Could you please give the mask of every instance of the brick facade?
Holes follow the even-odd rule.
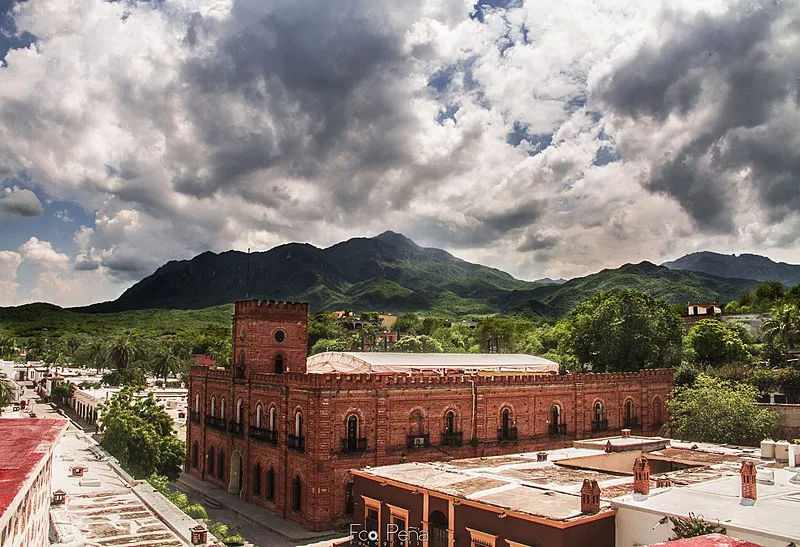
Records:
[[[428,461],[529,451],[570,445],[571,439],[604,436],[631,423],[632,417],[642,433],[653,433],[666,418],[664,402],[672,386],[672,370],[651,370],[632,373],[549,376],[445,376],[385,374],[305,374],[307,308],[305,304],[248,301],[237,303],[234,319],[234,369],[230,371],[195,365],[190,372],[189,400],[192,405],[187,435],[189,472],[312,530],[325,530],[347,517],[349,469],[416,461]],[[283,355],[284,373],[274,374],[275,354]],[[280,343],[274,336],[279,329],[286,334]],[[221,455],[223,461],[221,478],[216,478]],[[274,428],[270,423],[270,409],[274,409]],[[210,469],[211,450],[215,469]]]

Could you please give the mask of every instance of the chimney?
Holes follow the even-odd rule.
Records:
[[[643,495],[648,495],[650,486],[650,469],[649,464],[646,458],[643,456],[636,459],[633,467],[634,477],[634,492]]]
[[[600,509],[600,489],[596,480],[592,479],[584,479],[582,487],[580,491],[581,497],[581,513],[597,513]]]
[[[631,435],[631,429],[626,428],[621,430],[622,436],[625,438],[629,438]]]
[[[538,462],[547,461],[548,457],[548,456],[547,452],[541,451],[540,451],[536,453],[537,459]]]
[[[656,488],[662,488],[671,487],[672,483],[671,479],[664,477],[657,477],[656,480]]]
[[[741,496],[743,500],[751,500],[755,501],[757,498],[757,487],[756,480],[757,470],[754,462],[750,461],[743,461],[740,472],[741,478]]]

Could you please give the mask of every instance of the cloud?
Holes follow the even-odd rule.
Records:
[[[592,94],[621,128],[620,140],[629,142],[623,154],[645,158],[650,167],[642,182],[646,190],[662,193],[677,200],[702,230],[733,232],[737,229],[736,217],[742,207],[752,207],[754,198],[763,209],[766,222],[780,222],[800,206],[800,158],[798,133],[800,93],[797,77],[800,66],[797,35],[800,6],[792,2],[763,2],[735,1],[721,14],[694,14],[672,13],[665,19],[658,40],[649,41],[598,80]],[[654,146],[638,146],[639,139]]]
[[[41,203],[35,194],[30,190],[15,186],[4,188],[0,196],[0,218],[25,217],[34,217],[41,216],[44,211]]]
[[[69,262],[69,258],[66,254],[60,253],[54,250],[51,243],[47,241],[42,241],[35,237],[32,237],[20,246],[18,250],[20,257],[26,262],[32,264],[41,266],[47,269],[52,269],[59,270],[67,268]]]
[[[72,223],[74,220],[67,209],[57,211],[53,214],[54,218],[66,223]]]
[[[70,256],[51,247],[61,280],[101,284],[105,295],[148,274],[166,262],[212,250],[266,248],[291,240],[323,245],[392,228],[426,245],[458,250],[459,257],[491,264],[524,278],[572,276],[643,259],[657,261],[699,248],[795,253],[800,198],[797,175],[799,46],[796,3],[676,0],[668,2],[521,1],[478,10],[460,0],[306,2],[239,0],[187,0],[147,3],[88,0],[41,0],[14,4],[14,27],[37,38],[34,45],[8,50],[0,76],[0,179],[24,173],[47,194],[94,213],[94,225],[77,228]]]
[[[22,263],[22,258],[17,252],[11,251],[0,251],[0,306],[9,306],[15,304],[17,299],[17,291],[19,287],[17,280],[17,268]]]

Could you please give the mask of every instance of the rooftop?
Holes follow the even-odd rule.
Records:
[[[646,497],[626,496],[613,500],[613,506],[636,508],[663,515],[687,517],[689,511],[702,516],[708,522],[719,522],[724,528],[753,531],[792,541],[800,541],[800,519],[787,518],[798,510],[800,499],[800,473],[795,469],[768,469],[764,473],[773,477],[771,481],[757,479],[758,499],[754,504],[741,503],[741,478],[739,472],[732,469],[720,478],[688,485],[684,487],[660,489]]]
[[[400,353],[378,352],[326,352],[310,356],[307,361],[307,373],[399,373],[456,371],[477,373],[483,371],[521,374],[525,373],[554,374],[559,373],[559,365],[552,361],[536,356],[520,354],[466,354],[444,353]]]
[[[760,547],[759,545],[751,542],[741,540],[720,534],[715,533],[701,536],[651,545],[650,547],[666,546],[669,547]]]
[[[68,424],[68,420],[60,419],[30,418],[0,418],[0,516],[8,509],[25,484],[49,453]]]

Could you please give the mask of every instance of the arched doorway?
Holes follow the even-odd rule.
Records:
[[[238,494],[241,490],[241,476],[242,460],[241,455],[238,451],[234,451],[231,456],[229,481],[228,492],[232,494]]]
[[[354,484],[352,480],[348,480],[345,486],[345,515],[353,515],[354,511],[354,493],[353,488]]]
[[[346,429],[346,450],[350,452],[358,450],[358,433],[359,429],[358,418],[356,415],[350,415],[347,420]]]
[[[659,426],[663,424],[663,404],[662,400],[660,396],[656,395],[653,400],[653,416],[652,421],[654,426]]]
[[[448,520],[446,515],[440,511],[434,511],[430,514],[429,521],[429,547],[448,547]]]
[[[274,368],[276,374],[282,374],[284,369],[284,360],[282,354],[279,353],[274,356]]]
[[[198,458],[199,448],[198,443],[199,442],[195,441],[192,445],[191,454],[191,467],[193,468],[197,468],[198,466]]]
[[[213,447],[208,449],[207,455],[207,459],[205,473],[213,476],[215,472],[215,450]]]
[[[266,499],[270,501],[274,501],[275,495],[275,472],[273,467],[270,467],[267,472],[266,477],[266,489],[265,495]]]
[[[294,477],[292,481],[292,496],[291,503],[292,511],[296,513],[302,513],[302,481],[299,475]]]

